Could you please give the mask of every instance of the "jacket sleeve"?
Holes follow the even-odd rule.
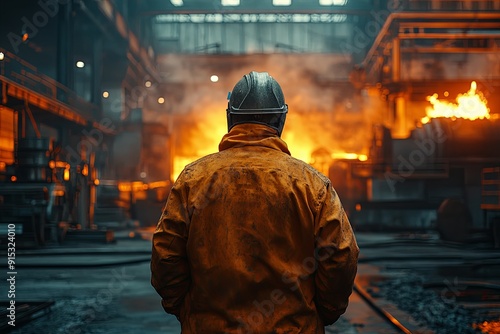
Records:
[[[317,310],[325,326],[334,323],[346,310],[356,274],[359,249],[352,228],[338,196],[330,184],[328,182],[325,190],[320,196],[319,210],[316,219],[316,246],[315,255],[317,262],[317,270],[315,276],[315,283],[316,287],[315,302]]]
[[[172,188],[153,236],[151,267],[151,283],[162,299],[162,305],[166,312],[175,315],[178,319],[180,316],[180,310],[190,285],[190,271],[187,259],[186,246],[188,232],[187,227],[189,219],[184,198],[186,198],[185,191],[178,181]]]

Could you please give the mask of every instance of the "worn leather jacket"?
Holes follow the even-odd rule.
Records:
[[[357,269],[358,247],[350,224],[338,196],[328,179],[306,163],[291,157],[287,146],[270,127],[257,124],[240,124],[224,136],[219,146],[219,152],[200,159],[186,166],[173,186],[154,234],[151,265],[153,286],[162,298],[162,304],[166,312],[176,315],[181,323],[183,333],[324,333],[324,326],[334,323],[346,309]]]

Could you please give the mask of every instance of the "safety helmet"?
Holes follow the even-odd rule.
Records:
[[[245,75],[234,87],[229,97],[227,112],[228,131],[237,124],[248,123],[252,123],[263,124],[272,128],[278,132],[278,136],[281,136],[285,121],[288,107],[285,103],[284,96],[281,88],[277,81],[266,72],[257,72],[253,71]]]

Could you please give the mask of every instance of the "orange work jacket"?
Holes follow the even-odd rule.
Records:
[[[258,124],[240,124],[223,137],[218,152],[200,159],[186,166],[173,186],[154,234],[151,265],[153,286],[162,298],[162,305],[166,312],[173,314],[180,320],[183,333],[324,333],[324,326],[334,323],[346,309],[357,269],[358,247],[350,224],[339,199],[329,180],[309,165],[290,156],[287,146],[270,127]]]

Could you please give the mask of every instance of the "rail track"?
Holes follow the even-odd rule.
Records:
[[[381,321],[388,325],[387,330],[390,330],[392,327],[392,331],[386,333],[397,333],[412,334],[413,332],[399,321],[395,315],[390,312],[387,308],[383,306],[374,299],[370,295],[359,283],[355,283],[353,289],[356,294],[368,305],[373,312],[377,314]],[[379,324],[378,327],[384,327]],[[379,331],[384,329],[380,328]],[[372,321],[376,321],[373,318]]]

